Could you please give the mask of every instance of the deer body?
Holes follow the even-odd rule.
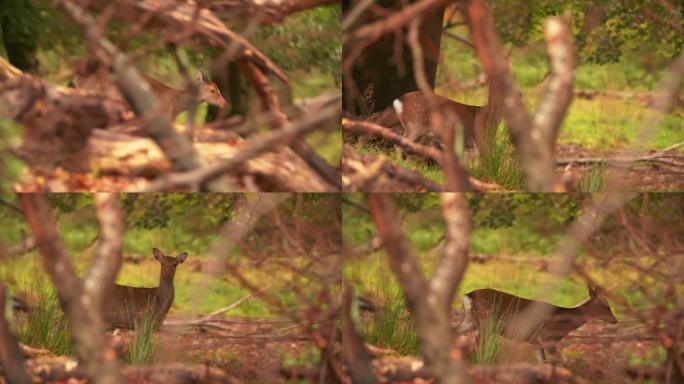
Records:
[[[593,288],[589,288],[590,298],[574,307],[560,307],[547,303],[543,303],[550,311],[550,315],[543,321],[533,326],[533,331],[528,335],[516,340],[534,344],[546,342],[555,342],[563,339],[566,335],[592,319],[599,319],[612,324],[618,323],[607,301],[599,295]],[[506,331],[507,326],[519,320],[519,314],[532,305],[535,301],[492,289],[479,289],[466,294],[463,300],[465,316],[459,330],[466,331],[475,328],[481,332],[490,321],[502,322],[500,327],[488,327],[493,328],[507,338]],[[542,347],[539,351],[539,357],[544,360],[544,350]]]
[[[441,148],[444,149],[448,129],[458,129],[462,126],[461,134],[464,140],[465,147],[471,148],[475,147],[483,151],[485,137],[484,133],[485,125],[478,117],[485,114],[480,113],[485,107],[462,104],[441,96],[433,95],[434,105],[430,104],[426,96],[420,91],[415,91],[403,95],[393,102],[393,107],[404,130],[403,135],[411,141],[415,141],[424,136],[433,136]],[[431,113],[438,113],[443,123],[432,128]]]
[[[109,329],[117,328],[130,329],[136,329],[146,316],[151,316],[154,323],[153,329],[159,329],[174,300],[174,287],[173,283],[176,267],[185,260],[188,254],[184,252],[175,257],[165,257],[159,249],[154,248],[153,253],[156,260],[160,262],[161,266],[159,286],[151,288],[135,287],[114,284],[111,291],[107,296],[109,300],[104,303],[104,317]]]

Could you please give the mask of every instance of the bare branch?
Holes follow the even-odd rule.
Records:
[[[228,29],[222,21],[205,8],[200,10],[197,22],[193,23],[198,4],[194,3],[161,1],[153,0],[122,0],[117,2],[114,12],[114,17],[133,23],[138,22],[142,15],[150,15],[147,21],[146,26],[167,30],[188,32],[183,38],[197,37],[207,44],[235,52],[237,58],[251,61],[268,72],[273,74],[285,84],[289,84],[289,79],[266,55],[238,34]],[[93,12],[100,12],[111,3],[106,0],[74,0],[73,2]],[[188,25],[192,25],[192,29],[188,30]]]
[[[466,195],[462,193],[441,193],[440,197],[443,216],[446,228],[446,235],[441,257],[430,280],[430,289],[435,295],[439,301],[438,306],[441,306],[449,313],[457,289],[468,265],[468,256],[470,233],[470,217]]]
[[[357,330],[351,315],[352,307],[352,300],[353,292],[351,287],[347,286],[343,294],[343,305],[342,316],[343,314],[342,343],[343,351],[353,382],[371,384],[378,383],[374,374],[370,356],[366,348],[362,337]]]
[[[19,384],[29,384],[31,381],[24,368],[24,358],[19,347],[18,341],[10,329],[9,325],[5,317],[7,291],[4,285],[0,282],[0,362],[4,371],[4,375],[8,383]]]
[[[520,94],[517,90],[501,45],[495,31],[493,18],[484,0],[471,0],[468,5],[468,13],[472,37],[477,52],[490,80],[491,86],[496,90],[489,95],[502,95],[496,100],[489,100],[489,103],[501,103],[504,117],[507,123],[512,140],[518,152],[520,165],[526,184],[527,189],[534,192],[551,191],[555,189],[553,154],[543,135],[534,130],[532,121],[523,104]]]
[[[367,197],[372,216],[387,253],[390,267],[395,275],[404,295],[407,305],[415,323],[415,329],[421,344],[428,370],[442,383],[467,383],[472,382],[466,371],[466,366],[461,356],[451,357],[452,337],[444,337],[451,334],[450,315],[451,302],[447,296],[451,295],[451,301],[460,281],[451,282],[444,287],[438,284],[444,282],[448,271],[456,275],[451,278],[457,278],[465,269],[464,261],[467,255],[454,253],[461,250],[464,243],[452,237],[448,251],[442,257],[437,268],[444,267],[445,271],[436,271],[437,280],[426,281],[400,225],[401,221],[397,213],[390,195],[382,194],[368,194]],[[464,196],[447,195],[442,201],[452,234],[463,234],[463,218],[458,219],[452,216],[462,214],[462,205],[459,199],[464,199]],[[468,239],[463,239],[467,250]]]
[[[69,327],[76,349],[76,353],[88,376],[94,383],[111,384],[118,384],[123,380],[115,352],[105,341],[101,307],[86,291],[75,273],[59,236],[46,196],[42,194],[23,194],[19,196],[27,219],[32,230],[42,257],[43,264],[57,292],[62,307],[69,321]]]
[[[122,262],[122,254],[124,227],[124,222],[121,204],[117,195],[112,193],[96,193],[93,198],[100,226],[100,236],[95,253],[95,257],[91,264],[90,268],[84,282],[85,293],[101,306],[107,291],[114,283]]]
[[[567,22],[560,17],[550,17],[544,21],[544,32],[549,56],[551,63],[551,73],[542,92],[539,104],[533,118],[533,136],[537,133],[541,134],[545,139],[549,148],[553,151],[561,124],[565,117],[573,96],[574,68],[574,48],[572,44]]]

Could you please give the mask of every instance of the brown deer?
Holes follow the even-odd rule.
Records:
[[[520,297],[496,290],[487,288],[475,290],[465,295],[463,299],[463,305],[465,316],[463,321],[457,330],[458,334],[477,328],[481,338],[484,329],[506,336],[505,332],[508,325],[520,319],[518,315],[536,301]],[[542,322],[534,325],[532,333],[524,339],[516,340],[534,344],[548,342],[556,342],[564,338],[567,334],[593,319],[599,319],[612,324],[616,324],[617,320],[612,312],[609,304],[599,293],[595,288],[589,287],[589,298],[575,306],[569,308],[556,306],[548,303],[543,303],[550,308],[550,315]],[[538,350],[538,358],[543,361],[545,359],[544,346]],[[545,347],[551,352],[556,352],[554,347]]]
[[[230,103],[224,99],[217,85],[213,82],[205,81],[201,72],[198,72],[195,79],[195,84],[198,88],[196,96],[189,90],[179,90],[171,87],[151,77],[143,75],[144,80],[149,84],[153,92],[157,96],[161,111],[173,119],[181,112],[193,106],[203,102],[223,108],[230,107]],[[77,60],[74,64],[76,75],[73,82],[76,87],[84,89],[96,91],[116,100],[124,100],[116,87],[111,83],[108,71],[98,62],[94,60]]]
[[[391,106],[381,112],[370,117],[368,121],[391,128],[399,123],[403,129],[403,136],[414,142],[422,138],[431,139],[441,150],[445,149],[446,129],[457,129],[457,137],[462,137],[465,148],[476,148],[480,153],[485,150],[487,119],[497,119],[495,111],[487,106],[475,106],[460,103],[442,96],[433,95],[433,106],[422,91],[413,91],[405,94],[394,100]],[[439,113],[442,123],[439,127],[431,127],[431,113]],[[397,152],[401,155],[401,148],[397,146]]]
[[[128,329],[136,329],[146,317],[153,322],[154,331],[160,327],[174,300],[174,286],[173,282],[176,268],[179,264],[184,262],[188,254],[184,252],[175,257],[165,256],[158,248],[153,248],[153,256],[161,265],[159,286],[151,288],[133,287],[114,284],[106,297],[110,299],[104,303],[104,317],[109,329],[117,328]]]
[[[228,106],[228,102],[223,97],[217,85],[213,82],[206,82],[203,77],[200,71],[195,78],[198,91],[196,96],[189,90],[179,90],[170,87],[159,81],[145,75],[145,80],[149,83],[154,93],[157,95],[162,111],[173,118],[181,112],[186,110],[193,106],[203,102],[223,108]]]

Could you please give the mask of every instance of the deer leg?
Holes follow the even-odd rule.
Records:
[[[545,355],[544,348],[540,348],[536,350],[536,355],[539,362],[542,363],[545,361]]]
[[[415,129],[411,129],[410,125],[406,125],[404,129],[404,136],[410,141],[414,143],[415,143],[418,138],[420,137],[420,133],[416,130]],[[403,148],[399,146],[396,146],[397,152],[398,155],[400,159],[403,159]]]
[[[475,329],[476,325],[472,315],[472,300],[468,296],[464,296],[463,301],[464,317],[460,324],[459,324],[455,330],[455,334],[462,334],[470,331]]]

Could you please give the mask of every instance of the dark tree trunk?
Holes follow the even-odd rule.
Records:
[[[410,48],[406,41],[408,30],[404,28],[400,34],[402,41],[399,49],[395,48],[395,40],[399,34],[389,34],[384,36],[365,50],[353,65],[352,76],[359,94],[354,97],[354,105],[348,105],[347,96],[343,97],[343,111],[356,115],[380,111],[392,103],[398,96],[418,89],[415,79],[414,67]],[[444,15],[444,7],[430,14],[423,19],[420,28],[420,39],[424,57],[423,61],[426,79],[430,86],[434,88],[442,34],[442,22]],[[402,2],[398,0],[378,0],[376,4],[389,10],[396,10],[400,8]],[[361,16],[362,24],[378,21],[379,17],[367,11]],[[354,1],[342,1],[343,12],[350,10],[353,6]],[[343,83],[343,93],[351,92],[349,84]],[[343,51],[343,57],[347,54]],[[408,3],[416,2],[412,0]]]
[[[12,10],[4,12],[0,18],[0,34],[2,37],[7,54],[8,60],[11,64],[25,72],[34,73],[38,70],[38,62],[36,57],[37,43],[37,38],[33,35],[37,28],[34,24],[39,17],[38,12],[30,1],[20,1],[14,5]]]

